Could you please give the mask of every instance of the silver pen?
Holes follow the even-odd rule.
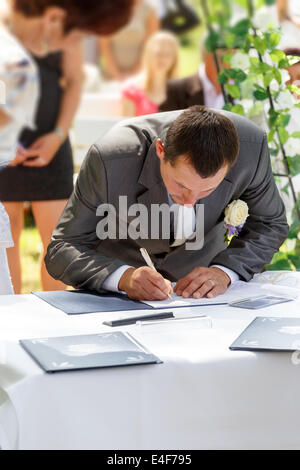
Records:
[[[157,271],[146,249],[144,248],[140,248],[140,251],[145,261],[148,266],[149,267],[157,272]],[[168,294],[168,297],[171,301],[172,299],[172,298],[170,294]]]

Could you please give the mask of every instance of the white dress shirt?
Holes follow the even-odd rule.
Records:
[[[196,226],[196,221],[195,208],[174,204],[169,194],[169,205],[173,207],[174,211],[174,235],[175,240],[171,247],[177,247],[183,244],[194,234]],[[133,267],[129,265],[124,265],[108,276],[101,286],[108,291],[124,293],[118,289],[119,282],[126,270]],[[239,279],[239,275],[230,269],[219,265],[214,265],[210,267],[216,267],[224,271],[230,278],[232,284]]]
[[[203,64],[198,68],[199,77],[203,86],[204,100],[205,105],[210,108],[221,109],[224,107],[225,103],[224,98],[222,93],[217,93],[215,88],[213,84],[207,76],[206,73],[204,64]]]

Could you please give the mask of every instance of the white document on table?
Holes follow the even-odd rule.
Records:
[[[230,286],[224,294],[211,298],[204,297],[199,299],[189,298],[185,298],[178,296],[174,292],[171,296],[172,300],[168,299],[163,301],[144,301],[142,302],[154,308],[163,308],[167,307],[171,308],[201,306],[224,304],[228,304],[240,300],[252,298],[261,295],[285,295],[296,299],[298,293],[294,292],[296,290],[284,287],[267,284],[249,283],[242,281],[237,281],[231,286]]]

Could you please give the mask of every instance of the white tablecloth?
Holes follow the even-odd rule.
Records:
[[[35,449],[284,449],[300,449],[300,367],[293,364],[290,353],[263,353],[230,351],[229,346],[249,323],[257,316],[277,316],[300,317],[300,300],[256,311],[252,311],[225,306],[193,308],[190,312],[178,308],[175,315],[206,313],[212,318],[213,328],[163,333],[149,327],[143,332],[136,326],[124,327],[163,360],[164,364],[52,374],[45,374],[18,344],[19,339],[95,333],[109,330],[101,324],[106,318],[119,318],[119,313],[68,316],[32,295],[22,296],[4,296],[0,298],[0,391],[0,445],[4,448]],[[286,284],[288,294],[293,290],[299,294],[300,273],[272,273],[258,277],[255,281]]]

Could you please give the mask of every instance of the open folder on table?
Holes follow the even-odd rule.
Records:
[[[142,310],[165,309],[184,307],[188,307],[213,304],[211,305],[227,304],[228,302],[224,300],[202,298],[204,299],[184,299],[173,294],[172,300],[151,302],[145,301],[144,302],[132,300],[125,295],[114,293],[100,294],[87,291],[77,290],[79,291],[64,291],[42,292],[34,292],[32,293],[54,307],[59,309],[69,315],[84,314],[102,312],[112,312]]]
[[[61,310],[69,315],[84,314],[102,312],[112,312],[142,310],[163,309],[168,309],[214,305],[226,305],[235,301],[257,295],[261,293],[275,293],[264,288],[256,283],[251,284],[237,280],[224,294],[211,299],[207,298],[196,299],[192,298],[185,299],[172,294],[172,300],[158,301],[146,301],[142,302],[129,299],[126,295],[115,293],[110,293],[100,294],[88,291],[79,290],[75,291],[34,292],[33,294],[53,306]]]

